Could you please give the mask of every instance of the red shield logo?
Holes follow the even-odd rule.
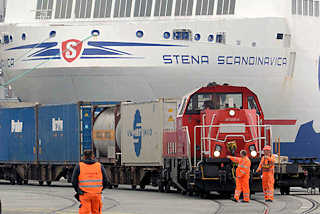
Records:
[[[74,39],[72,39],[62,42],[62,55],[65,60],[70,63],[71,62],[72,62],[79,56],[82,49],[82,42],[78,40]]]

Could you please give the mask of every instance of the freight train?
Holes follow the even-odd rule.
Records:
[[[0,109],[0,179],[7,179],[13,184],[19,184],[26,183],[30,180],[37,180],[41,186],[45,182],[49,185],[63,177],[70,181],[75,164],[79,161],[84,150],[94,150],[96,157],[106,168],[110,183],[110,187],[116,187],[120,184],[130,184],[134,190],[139,186],[142,190],[147,185],[157,186],[160,191],[168,192],[172,187],[183,193],[206,195],[213,191],[228,195],[233,192],[235,184],[235,165],[225,157],[228,155],[239,156],[240,150],[246,150],[252,163],[251,170],[250,188],[252,193],[262,191],[260,174],[255,173],[262,155],[264,145],[274,146],[271,126],[265,124],[263,112],[257,96],[249,88],[211,83],[184,96],[181,102],[174,99],[161,99],[145,102],[79,102],[74,104],[56,105],[22,104],[15,104]],[[302,162],[297,159],[292,163],[279,160],[276,169],[276,183],[280,188],[282,194],[289,193],[290,186],[315,187],[320,187],[320,165],[312,159]]]

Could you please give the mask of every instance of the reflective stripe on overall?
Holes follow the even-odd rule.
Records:
[[[101,164],[99,163],[90,164],[86,164],[82,162],[79,163],[80,167],[80,173],[78,178],[79,182],[79,188],[83,191],[87,193],[101,193],[103,188],[103,178],[101,168]]]
[[[269,158],[262,157],[261,161],[262,165],[262,183],[263,187],[264,195],[265,200],[273,200],[274,192],[274,166],[275,158],[273,155]]]

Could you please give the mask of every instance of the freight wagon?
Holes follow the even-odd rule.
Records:
[[[197,193],[203,196],[213,191],[228,195],[233,192],[235,184],[235,165],[225,157],[231,155],[238,156],[241,149],[247,150],[252,163],[250,185],[252,193],[261,191],[261,176],[255,172],[261,157],[264,144],[273,146],[271,126],[264,124],[264,115],[257,96],[247,88],[225,85],[209,84],[190,93],[183,97],[181,104],[176,99],[160,99],[147,102],[80,102],[75,104],[57,105],[38,105],[32,104],[0,109],[0,179],[6,179],[13,183],[26,183],[30,180],[37,180],[41,185],[45,182],[50,185],[52,181],[58,181],[62,176],[70,181],[74,166],[78,163],[84,150],[90,149],[94,151],[98,160],[103,164],[107,171],[111,187],[116,187],[120,184],[130,184],[134,190],[139,186],[142,190],[147,185],[158,186],[159,190],[168,192],[172,187],[183,193]],[[308,158],[308,162],[300,163],[297,159],[294,163],[282,162],[276,166],[276,185],[280,187],[281,193],[289,193],[291,186],[320,187],[320,165]]]
[[[75,104],[57,105],[48,105],[44,106],[37,104],[23,103],[11,104],[6,108],[0,108],[0,179],[4,179],[8,180],[13,184],[17,183],[19,184],[26,183],[30,180],[37,180],[41,186],[45,181],[49,186],[52,181],[58,181],[62,176],[71,181],[72,172],[75,165],[80,159],[82,152],[87,149],[92,149],[92,130],[93,118],[97,114],[104,108],[118,105],[118,102],[80,102]]]
[[[80,102],[75,104],[55,105],[23,104],[24,103],[11,104],[4,108],[0,108],[0,179],[7,179],[13,184],[25,184],[30,180],[37,180],[41,186],[45,181],[49,186],[52,181],[57,181],[64,176],[70,183],[74,166],[78,163],[84,150],[94,150],[97,158],[105,167],[109,175],[109,179],[114,186],[121,184],[131,184],[134,189],[138,184],[142,188],[151,182],[156,186],[163,166],[163,150],[162,143],[164,130],[175,130],[176,119],[177,101],[170,99],[160,99],[155,101],[140,103],[123,102],[120,109],[120,102]]]

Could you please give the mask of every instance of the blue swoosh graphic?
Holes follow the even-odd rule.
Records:
[[[151,46],[163,47],[178,46],[183,47],[187,47],[183,45],[161,44],[149,43],[144,43],[126,42],[114,42],[96,41],[91,41],[93,42],[88,42],[88,46],[89,45],[97,47],[114,46],[126,46],[130,47],[135,46],[146,46],[153,47]]]
[[[41,50],[41,52],[39,51],[29,56],[29,57],[32,56],[30,57],[45,56],[56,56],[60,55],[60,50],[58,49],[50,49],[48,50]]]
[[[114,57],[110,56],[110,57],[103,56],[91,57],[87,57],[83,56],[79,58],[84,59],[142,59],[145,57]]]
[[[44,60],[48,60],[57,59],[61,59],[61,57],[47,57],[43,58],[35,58],[24,60],[22,61],[29,61]]]
[[[43,48],[47,49],[55,46],[59,43],[55,42],[48,42],[46,43],[39,43],[27,45],[20,46],[12,48],[6,49],[6,51],[14,50],[25,49],[38,48]]]
[[[93,48],[87,48],[83,51],[82,55],[124,55],[119,53],[113,51],[109,51],[101,49]]]
[[[126,42],[121,42],[99,41],[88,41],[87,45],[95,48],[84,48],[82,54],[80,58],[83,59],[109,59],[113,58],[114,59],[119,58],[128,59],[132,58],[133,59],[140,59],[145,57],[112,57],[110,56],[132,55],[131,53],[126,52],[109,48],[110,46],[113,47],[187,47],[183,45],[164,44],[148,43]],[[50,49],[58,45],[58,42],[47,42],[45,43],[38,43],[20,46],[6,49],[6,51],[16,50],[31,49],[33,48],[37,49],[41,49],[33,53],[28,56],[29,58],[22,61],[36,60],[57,59],[61,59],[60,54],[60,48]],[[40,56],[42,58],[36,58]]]

